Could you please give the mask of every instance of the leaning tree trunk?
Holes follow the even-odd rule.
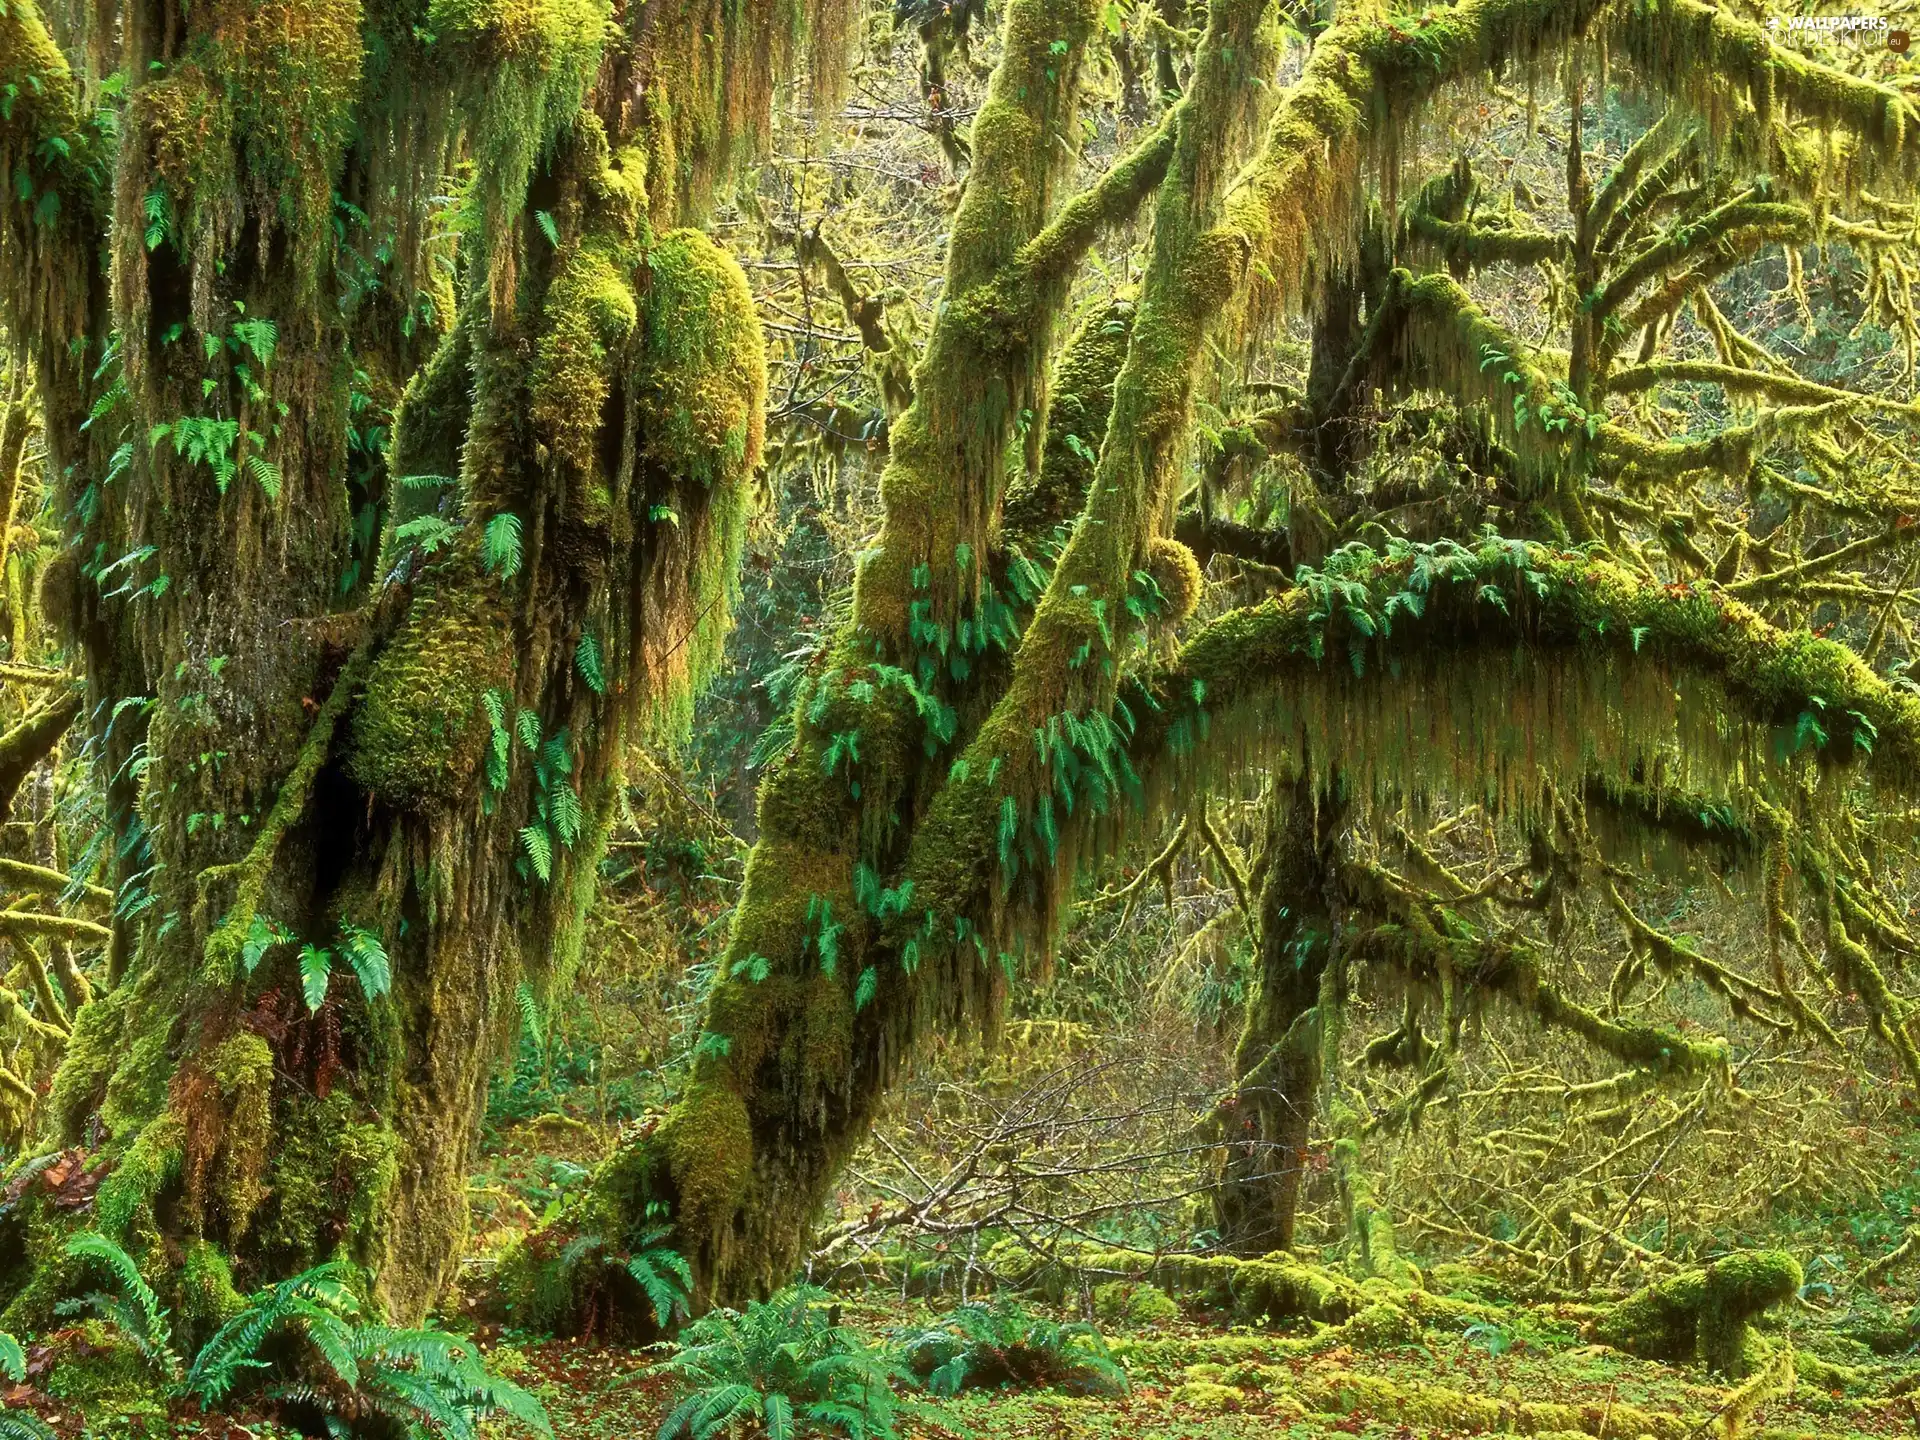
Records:
[[[1260,932],[1255,986],[1247,1001],[1245,1025],[1235,1053],[1235,1083],[1215,1115],[1224,1141],[1224,1158],[1212,1197],[1217,1228],[1227,1249],[1237,1255],[1254,1256],[1292,1248],[1301,1180],[1307,1168],[1309,1129],[1320,1102],[1329,975],[1338,939],[1338,870],[1345,807],[1338,795],[1322,794],[1305,774],[1286,792],[1274,797],[1259,914]]]
[[[721,250],[689,228],[733,138],[764,123],[766,93],[799,19],[702,0],[661,24],[650,9],[565,0],[529,29],[514,6],[433,6],[431,39],[409,6],[128,5],[118,67],[131,76],[116,155],[83,115],[74,74],[30,0],[15,0],[0,17],[0,69],[40,102],[13,110],[0,150],[87,158],[61,196],[69,244],[8,212],[8,322],[38,351],[55,484],[73,525],[48,598],[83,661],[119,855],[123,926],[103,994],[82,1009],[47,1105],[41,1154],[67,1149],[100,1184],[87,1221],[127,1245],[171,1289],[190,1334],[220,1320],[242,1284],[341,1256],[366,1267],[392,1316],[417,1320],[449,1281],[465,1232],[465,1186],[491,1070],[512,1030],[515,989],[563,981],[577,950],[629,743],[684,718],[685,695],[718,653],[763,425],[764,351],[745,278]],[[27,1172],[0,1249],[14,1321],[31,1324],[60,1290],[59,1212]],[[425,207],[462,147],[476,163],[453,242],[428,238]],[[88,263],[111,236],[111,286]]]
[[[1125,763],[1128,719],[1116,720],[1125,660],[1143,631],[1185,618],[1202,584],[1192,553],[1162,533],[1176,499],[1194,373],[1221,316],[1261,274],[1267,302],[1292,305],[1314,290],[1322,258],[1343,252],[1365,144],[1377,119],[1401,115],[1450,77],[1483,70],[1492,51],[1526,54],[1584,24],[1594,7],[1580,0],[1549,16],[1519,0],[1472,0],[1442,31],[1439,51],[1361,19],[1331,28],[1275,115],[1261,156],[1235,182],[1231,157],[1272,101],[1266,77],[1276,38],[1264,0],[1213,0],[1187,89],[1159,132],[1049,220],[1049,185],[1073,117],[1067,100],[1094,16],[1090,4],[1018,0],[1007,8],[1005,53],[973,131],[973,164],[952,234],[943,302],[882,480],[887,524],[859,573],[853,620],[797,702],[795,750],[763,782],[757,842],[688,1086],[659,1124],[634,1135],[602,1169],[585,1197],[502,1266],[503,1294],[523,1324],[577,1324],[625,1285],[617,1266],[581,1271],[576,1258],[669,1239],[693,1266],[696,1304],[733,1303],[784,1282],[803,1259],[811,1227],[917,1037],[932,1029],[990,1021],[1023,953],[1047,948],[1080,853],[1119,832],[1152,783]],[[1006,556],[1029,589],[999,588],[1009,424],[1025,396],[1044,397],[1046,326],[1090,237],[1158,184],[1152,241],[1103,440],[1078,521],[1037,597],[1033,570]],[[648,1329],[637,1294],[614,1294],[615,1307]]]

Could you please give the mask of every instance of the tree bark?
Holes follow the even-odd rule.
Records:
[[[1216,1226],[1228,1251],[1253,1257],[1292,1248],[1301,1181],[1307,1165],[1309,1129],[1319,1106],[1323,1064],[1323,1001],[1328,968],[1335,960],[1340,911],[1337,882],[1345,807],[1338,795],[1319,792],[1305,775],[1276,794],[1270,819],[1266,871],[1260,898],[1260,933],[1255,985],[1247,1000],[1245,1025],[1235,1053],[1236,1084],[1218,1115],[1227,1148],[1213,1198]]]

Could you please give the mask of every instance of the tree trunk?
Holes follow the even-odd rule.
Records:
[[[103,1180],[87,1220],[165,1275],[188,1256],[195,1278],[169,1295],[189,1341],[219,1322],[242,1287],[339,1256],[365,1267],[392,1318],[417,1321],[450,1280],[465,1233],[465,1187],[492,1067],[511,1032],[516,988],[566,984],[617,797],[624,746],[679,721],[726,628],[748,481],[761,453],[765,353],[744,276],[714,244],[677,225],[724,163],[725,137],[751,125],[785,41],[772,18],[711,2],[602,57],[603,9],[581,0],[578,19],[503,46],[510,17],[479,6],[437,27],[433,56],[351,3],[309,7],[298,25],[250,7],[130,5],[122,68],[133,77],[113,188],[91,220],[113,237],[112,298],[74,255],[87,350],[76,358],[50,304],[8,306],[40,352],[53,478],[76,525],[52,587],[63,628],[87,660],[89,712],[106,769],[125,922],[100,996],[82,1009],[45,1110],[45,1147],[75,1150]],[[16,1326],[41,1322],[57,1293],[62,1215],[32,1186],[0,1236],[0,1284]],[[449,112],[460,110],[477,171],[465,300],[458,307],[422,233],[425,201],[453,159]],[[0,22],[0,58],[29,54],[44,94],[72,99],[73,84],[29,0],[17,0]],[[429,544],[397,526],[425,515],[442,523]],[[701,76],[684,103],[662,103],[680,75]],[[726,62],[708,73],[707,45],[724,33]],[[87,214],[77,186],[61,214]]]
[[[1309,1128],[1320,1103],[1325,989],[1338,938],[1337,871],[1345,808],[1338,795],[1318,794],[1305,774],[1288,791],[1277,791],[1270,820],[1266,872],[1261,894],[1258,969],[1235,1059],[1236,1087],[1219,1112],[1227,1150],[1213,1197],[1216,1223],[1224,1245],[1234,1254],[1251,1257],[1292,1248],[1301,1180],[1307,1166]]]

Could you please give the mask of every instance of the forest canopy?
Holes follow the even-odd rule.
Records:
[[[0,1372],[0,1436],[98,1435],[1247,1435],[1288,1427],[1681,1438],[1895,1433],[1920,1387],[1920,392],[1920,77],[1903,0],[1870,13],[1732,0],[1318,0],[0,0]]]

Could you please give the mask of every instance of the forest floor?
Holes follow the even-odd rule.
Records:
[[[1421,1343],[1374,1352],[1337,1348],[1311,1357],[1282,1357],[1282,1334],[1188,1323],[1142,1331],[1108,1328],[1109,1341],[1130,1372],[1131,1387],[1125,1396],[1079,1396],[1052,1391],[966,1392],[943,1406],[953,1426],[911,1421],[905,1432],[922,1440],[945,1440],[966,1435],[1024,1440],[1306,1440],[1315,1436],[1439,1437],[1480,1433],[1530,1433],[1568,1440],[1587,1434],[1634,1440],[1649,1432],[1668,1437],[1725,1435],[1723,1413],[1733,1388],[1697,1370],[1641,1360],[1580,1342],[1574,1325],[1557,1325],[1550,1310],[1516,1312],[1516,1327],[1530,1332],[1496,1355],[1483,1340],[1430,1332]],[[670,1407],[671,1382],[648,1353],[549,1340],[513,1348],[508,1363],[543,1397],[559,1440],[651,1440]],[[1756,1440],[1806,1436],[1920,1437],[1920,1386],[1888,1385],[1905,1393],[1858,1399],[1802,1380],[1788,1394],[1764,1401],[1738,1430]],[[923,1305],[884,1297],[849,1301],[846,1320],[876,1334],[926,1319]],[[1544,1418],[1527,1406],[1577,1407],[1578,1429],[1537,1429]]]

